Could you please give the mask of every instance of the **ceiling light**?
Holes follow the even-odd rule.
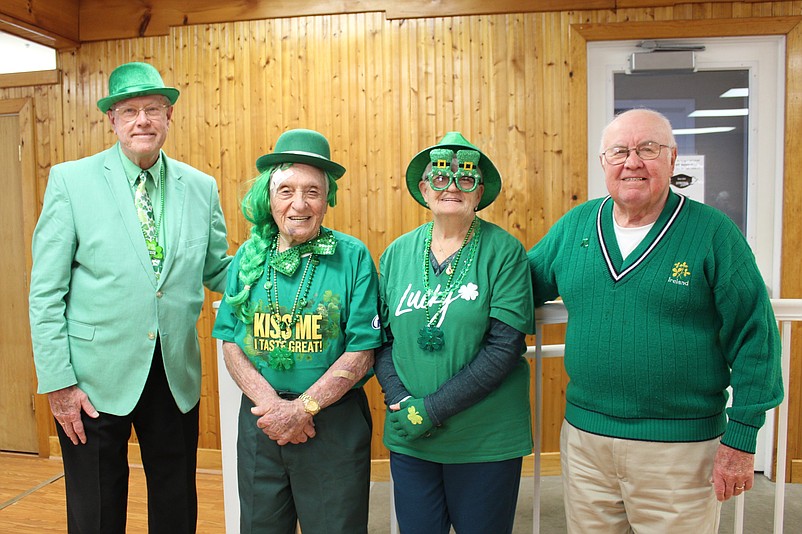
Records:
[[[690,113],[687,117],[723,117],[744,116],[748,116],[748,108],[741,108],[737,109],[720,109],[700,110],[696,110]]]
[[[732,88],[720,95],[720,98],[748,97],[749,93],[748,88]]]
[[[698,128],[676,129],[672,130],[672,132],[675,136],[686,135],[695,135],[700,134],[719,133],[728,132],[734,130],[736,127],[708,127],[706,128]]]

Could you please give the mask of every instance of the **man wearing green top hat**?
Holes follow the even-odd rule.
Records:
[[[378,282],[375,266],[365,244],[353,237],[321,226],[328,207],[336,205],[337,182],[346,170],[331,159],[328,141],[319,132],[303,129],[285,131],[276,142],[274,151],[257,159],[258,175],[242,202],[243,215],[252,225],[250,237],[239,249],[229,271],[225,295],[212,334],[222,340],[226,366],[243,393],[239,415],[237,451],[241,533],[295,534],[297,522],[305,534],[366,534],[370,480],[371,416],[363,386],[373,362],[373,350],[383,342],[378,320]]]
[[[196,324],[204,299],[203,286],[222,292],[231,257],[227,255],[226,231],[215,179],[161,152],[179,91],[164,84],[158,71],[150,64],[134,62],[119,66],[109,76],[109,96],[98,100],[98,108],[107,115],[119,141],[114,146],[90,157],[52,166],[41,215],[32,239],[33,265],[29,302],[31,329],[39,392],[47,394],[57,427],[64,462],[69,532],[125,533],[128,481],[127,443],[133,426],[137,435],[148,484],[149,533],[195,533],[197,512],[195,479],[201,370]]]

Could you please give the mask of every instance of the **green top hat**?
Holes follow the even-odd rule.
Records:
[[[330,160],[330,149],[329,144],[325,137],[317,131],[306,129],[294,129],[283,132],[276,142],[273,153],[264,155],[257,159],[256,166],[259,172],[263,172],[272,165],[284,163],[302,163],[310,165],[331,173],[336,179],[341,177],[346,171],[344,167]]]
[[[421,193],[418,185],[422,178],[425,169],[430,162],[430,152],[435,149],[444,148],[456,151],[466,149],[478,151],[480,155],[478,166],[481,172],[484,191],[476,210],[480,210],[491,204],[499,194],[502,184],[500,173],[489,158],[470,142],[459,132],[447,132],[438,144],[423,150],[413,157],[407,168],[406,179],[408,189],[413,198],[424,207],[428,207]]]
[[[116,103],[134,97],[150,95],[162,95],[168,98],[171,104],[175,103],[179,95],[179,91],[171,87],[166,87],[157,69],[150,64],[138,62],[132,62],[121,65],[114,69],[109,78],[109,96],[100,99],[97,103],[99,109],[105,113]]]

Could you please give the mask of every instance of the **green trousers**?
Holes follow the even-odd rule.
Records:
[[[241,534],[294,534],[297,520],[304,534],[367,534],[370,479],[370,446],[372,423],[366,395],[361,388],[350,391],[338,402],[324,409],[314,417],[316,436],[305,443],[279,446],[256,427],[257,418],[250,413],[251,401],[243,395],[239,414],[237,451],[238,455],[238,481],[241,519]]]

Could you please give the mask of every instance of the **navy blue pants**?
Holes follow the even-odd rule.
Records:
[[[508,534],[512,532],[521,475],[522,458],[516,458],[505,461],[457,464],[445,464],[426,461],[405,455],[391,452],[390,463],[393,480],[396,514],[402,534],[448,534],[452,524],[457,534]]]

